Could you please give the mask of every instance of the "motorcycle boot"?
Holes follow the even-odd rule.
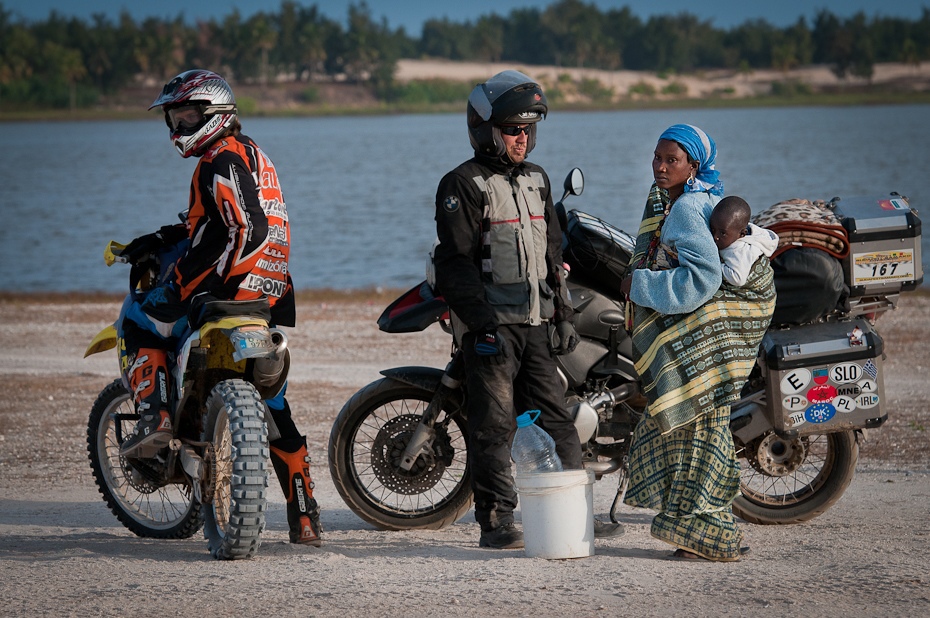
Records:
[[[167,356],[165,351],[153,348],[140,348],[137,354],[135,361],[127,373],[135,406],[140,418],[135,427],[134,434],[121,444],[120,455],[138,458],[147,458],[155,456],[159,450],[167,446],[174,435],[168,401],[168,381]]]
[[[314,484],[309,473],[310,458],[307,451],[305,437],[274,440],[270,445],[271,460],[286,499],[286,509],[289,528],[289,538],[291,543],[320,547],[322,543],[321,537],[320,510],[318,503],[313,497]]]
[[[479,547],[497,549],[519,549],[524,547],[524,534],[512,523],[507,523],[496,528],[489,530],[482,530],[479,542]]]

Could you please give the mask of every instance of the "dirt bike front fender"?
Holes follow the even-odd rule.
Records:
[[[112,349],[117,346],[118,337],[115,325],[109,325],[100,331],[92,340],[85,352],[84,358],[94,354]]]

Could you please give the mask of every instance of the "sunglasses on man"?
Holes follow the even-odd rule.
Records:
[[[502,134],[510,136],[518,136],[521,132],[528,136],[532,125],[519,126],[513,125],[500,125],[499,128]]]

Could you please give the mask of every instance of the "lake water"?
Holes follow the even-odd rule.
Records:
[[[584,169],[586,182],[584,194],[567,203],[635,233],[651,180],[651,156],[658,136],[668,125],[684,121],[704,128],[718,143],[718,164],[727,193],[744,196],[756,212],[784,199],[886,194],[894,190],[909,197],[927,225],[930,200],[930,106],[901,106],[554,113],[539,126],[538,146],[529,158],[546,169],[557,192],[572,165]],[[243,119],[244,129],[277,164],[292,227],[292,271],[297,288],[406,287],[423,279],[426,254],[435,236],[433,206],[436,186],[443,174],[471,155],[463,114],[372,117]],[[153,112],[152,120],[100,122],[37,122],[0,124],[0,291],[122,291],[128,283],[128,268],[103,266],[103,247],[111,239],[125,242],[178,219],[175,214],[187,207],[188,185],[196,161],[176,155],[160,115]],[[922,251],[923,271],[928,272],[928,235],[925,231]]]

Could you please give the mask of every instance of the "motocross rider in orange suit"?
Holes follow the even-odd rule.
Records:
[[[123,369],[140,417],[135,433],[123,443],[121,454],[131,457],[149,457],[168,444],[173,435],[168,399],[169,377],[167,354],[186,327],[192,299],[203,292],[222,300],[249,300],[267,297],[274,325],[295,326],[294,292],[288,266],[290,236],[286,207],[274,164],[251,139],[242,134],[232,90],[224,79],[211,71],[193,70],[182,73],[169,82],[149,108],[162,107],[172,140],[182,157],[194,156],[200,158],[191,182],[189,207],[183,225],[168,226],[133,241],[122,253],[131,260],[154,250],[180,243],[181,251],[174,266],[165,270],[160,284],[130,308],[123,323]],[[296,428],[283,392],[266,402],[281,436],[270,443],[271,459],[286,499],[291,542],[320,546],[319,506],[313,496],[306,439]]]

